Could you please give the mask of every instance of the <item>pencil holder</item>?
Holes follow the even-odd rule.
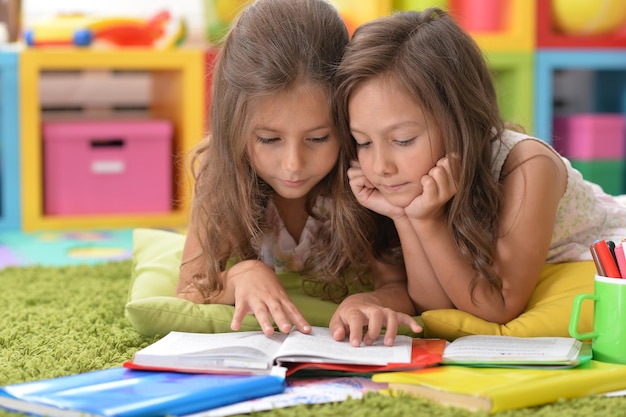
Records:
[[[618,278],[612,278],[596,275],[594,283],[594,294],[578,294],[574,300],[569,328],[569,332],[572,337],[581,340],[591,339],[593,358],[597,361],[626,364],[626,306],[626,279]],[[577,329],[582,303],[586,300],[593,301],[594,308],[593,331],[580,334]]]

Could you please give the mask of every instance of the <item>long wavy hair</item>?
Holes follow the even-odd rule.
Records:
[[[193,150],[190,163],[194,181],[194,197],[192,201],[192,217],[198,228],[189,232],[196,233],[202,248],[203,266],[196,272],[195,284],[207,298],[223,289],[221,274],[228,266],[228,260],[259,259],[259,247],[263,236],[269,231],[264,219],[265,208],[276,192],[252,170],[246,142],[257,106],[262,99],[290,90],[300,82],[324,89],[328,98],[329,120],[334,120],[331,114],[335,73],[349,39],[345,24],[334,7],[324,0],[257,0],[240,14],[229,31],[217,56],[213,77],[209,136]],[[339,157],[333,169],[307,196],[306,207],[308,215],[316,217],[312,208],[318,196],[329,197],[333,207],[328,218],[318,218],[322,223],[305,268],[305,281],[320,284],[316,290],[321,296],[338,301],[348,294],[349,277],[367,285],[365,268],[357,268],[354,274],[350,266],[364,266],[374,252],[371,244],[372,234],[378,227],[372,214],[360,207],[350,191],[346,175],[352,150],[348,141],[340,140]]]
[[[447,13],[437,8],[431,8],[418,12],[401,12],[369,22],[358,28],[354,34],[337,74],[336,113],[338,128],[349,129],[348,105],[352,93],[365,82],[375,77],[387,77],[394,80],[421,105],[423,110],[432,117],[448,155],[456,155],[451,161],[451,170],[459,192],[446,205],[447,223],[456,243],[457,249],[476,272],[471,287],[472,295],[479,279],[483,279],[497,289],[501,289],[501,280],[493,267],[498,229],[498,215],[502,198],[498,179],[491,174],[492,146],[501,136],[504,126],[497,104],[496,94],[490,72],[481,51],[473,39],[459,27]],[[345,131],[339,137],[348,137]]]

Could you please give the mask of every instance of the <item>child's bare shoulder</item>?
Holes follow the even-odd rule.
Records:
[[[529,170],[539,175],[549,174],[560,176],[566,175],[566,168],[559,154],[545,143],[537,139],[530,138],[527,140],[523,140],[516,144],[511,150],[504,164],[502,171],[504,175],[508,175],[516,171],[525,171]]]

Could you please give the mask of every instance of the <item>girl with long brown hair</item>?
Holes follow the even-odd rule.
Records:
[[[352,150],[346,141],[339,141],[333,120],[331,103],[335,72],[349,38],[345,25],[333,6],[322,0],[258,0],[241,12],[227,35],[219,53],[213,77],[210,135],[196,150],[192,161],[195,184],[190,227],[184,250],[177,295],[198,303],[230,304],[236,306],[231,327],[237,331],[245,314],[253,313],[266,334],[272,334],[275,326],[285,333],[294,326],[302,332],[310,332],[310,324],[290,300],[277,275],[282,271],[299,271],[310,293],[341,303],[329,324],[335,338],[342,341],[348,334],[352,344],[371,343],[386,326],[385,344],[393,344],[398,324],[408,324],[414,332],[422,330],[412,318],[414,309],[406,291],[406,277],[401,265],[382,262],[386,249],[381,227],[372,214],[359,205],[350,191],[346,175]],[[374,290],[350,295],[352,285],[367,285],[370,274]]]

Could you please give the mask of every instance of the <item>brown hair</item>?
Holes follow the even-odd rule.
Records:
[[[501,194],[498,181],[491,173],[492,144],[500,137],[504,127],[497,104],[496,94],[490,72],[480,49],[471,37],[461,29],[447,13],[432,7],[421,12],[402,12],[366,23],[356,30],[337,74],[336,111],[338,127],[349,130],[348,105],[351,94],[363,83],[375,77],[383,76],[394,80],[412,96],[432,118],[441,136],[446,152],[451,157],[451,169],[459,191],[446,205],[448,226],[454,237],[458,250],[477,273],[471,287],[472,294],[478,279],[485,279],[496,288],[501,289],[501,281],[493,267]],[[348,131],[339,137],[348,137]]]
[[[345,24],[334,7],[324,0],[257,0],[239,15],[226,37],[217,58],[213,79],[209,137],[198,146],[191,161],[195,183],[192,215],[199,230],[189,230],[197,234],[202,248],[204,265],[195,284],[207,297],[223,288],[220,275],[231,259],[259,259],[259,245],[268,228],[264,221],[264,212],[275,191],[252,170],[245,140],[257,103],[264,98],[290,90],[300,82],[324,89],[327,95],[330,121],[332,108],[331,102],[335,72],[349,39]],[[338,300],[347,294],[349,284],[343,279],[350,265],[364,265],[371,253],[368,230],[373,230],[372,215],[359,206],[349,189],[346,175],[351,149],[349,142],[340,140],[339,158],[333,169],[307,196],[306,210],[310,216],[315,216],[311,210],[318,196],[330,197],[332,208],[328,218],[319,219],[322,223],[306,266],[309,281],[320,282],[325,297]],[[361,270],[355,277],[362,279]]]

